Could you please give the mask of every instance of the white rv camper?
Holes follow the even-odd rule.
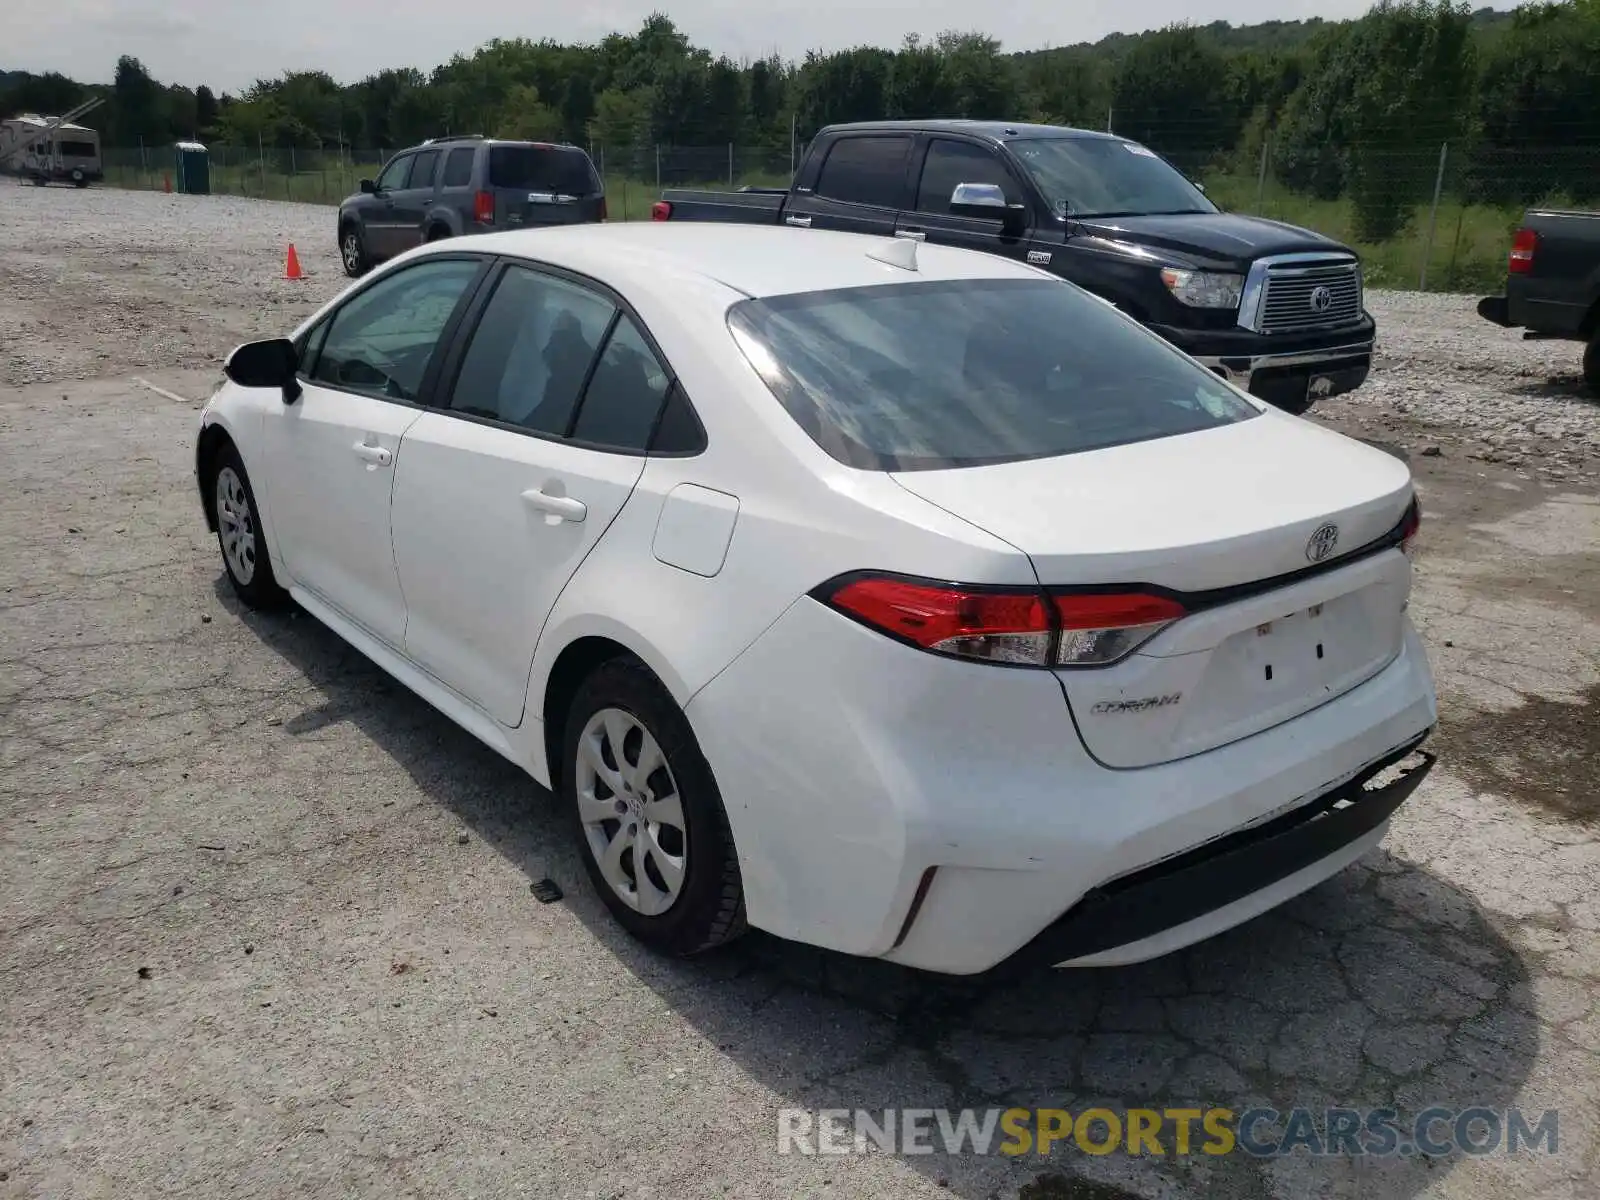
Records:
[[[81,188],[104,177],[99,134],[95,130],[72,123],[58,123],[55,117],[26,114],[0,122],[0,170],[25,177],[42,186],[52,181],[70,182]]]

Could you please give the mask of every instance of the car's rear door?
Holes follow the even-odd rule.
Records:
[[[800,180],[784,210],[783,222],[791,226],[891,236],[900,210],[908,201],[910,164],[916,137],[908,132],[888,131],[843,135],[828,146],[814,180]]]
[[[646,447],[671,380],[659,357],[615,295],[592,282],[519,262],[502,266],[475,324],[446,362],[437,409],[427,412],[407,430],[393,498],[393,543],[407,609],[406,652],[415,662],[505,726],[521,723],[529,671],[539,634],[562,589],[626,503],[643,470]]]

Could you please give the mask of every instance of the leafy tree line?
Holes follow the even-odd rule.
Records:
[[[635,34],[613,34],[592,45],[500,38],[433,69],[393,68],[346,85],[321,72],[290,72],[231,95],[160,84],[135,58],[122,58],[109,88],[84,85],[55,74],[0,76],[0,111],[63,111],[92,90],[109,101],[96,120],[110,145],[160,144],[184,136],[245,147],[393,148],[452,131],[602,144],[611,163],[642,162],[652,146],[738,145],[780,151],[829,122],[934,115],[1021,119],[1112,129],[1150,144],[1190,171],[1223,166],[1252,173],[1264,164],[1288,186],[1323,198],[1352,197],[1367,237],[1389,237],[1432,186],[1440,142],[1455,146],[1452,187],[1477,199],[1526,202],[1560,189],[1584,199],[1600,191],[1600,0],[1531,4],[1508,14],[1435,0],[1387,0],[1357,21],[1272,22],[1248,27],[1186,25],[1056,49],[1009,55],[981,32],[948,32],[928,42],[910,36],[896,50],[864,46],[789,62],[774,58],[738,63],[695,46],[665,15],[653,14]]]

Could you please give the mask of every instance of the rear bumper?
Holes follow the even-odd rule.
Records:
[[[1277,904],[1346,866],[1357,854],[1346,856],[1346,851],[1380,837],[1390,818],[1415,791],[1434,765],[1434,756],[1417,750],[1422,738],[1365,768],[1356,778],[1285,814],[1093,889],[1022,951],[1018,958],[1056,965],[1109,965],[1146,959],[1206,936],[1220,915],[1233,916],[1222,929]],[[1252,898],[1272,896],[1272,904],[1240,911]],[[1395,778],[1374,782],[1390,768],[1402,763]],[[1299,885],[1281,896],[1282,885],[1291,881]]]
[[[1591,308],[1585,303],[1529,295],[1530,286],[1539,286],[1539,281],[1516,276],[1508,278],[1506,295],[1480,298],[1476,307],[1480,318],[1503,328],[1527,330],[1525,337],[1536,336],[1557,339],[1586,340],[1586,320]]]
[[[987,970],[1027,947],[1097,893],[1108,894],[1202,862],[1184,857],[1292,813],[1304,817],[1402,750],[1413,748],[1438,720],[1433,681],[1421,642],[1407,625],[1399,655],[1370,679],[1313,711],[1223,747],[1162,765],[1120,770],[1101,766],[1083,748],[1058,681],[1050,673],[961,662],[911,650],[804,599],[687,703],[686,712],[717,779],[738,850],[750,924],[783,937],[935,971],[967,975]],[[1342,868],[1381,837],[1386,811],[1363,833],[1335,824],[1293,837],[1287,871],[1273,881],[1268,849],[1253,854],[1252,891],[1240,898],[1211,871],[1182,876],[1183,904],[1171,907],[1151,940],[1157,891],[1141,892],[1127,917],[1118,917],[1120,945],[1091,951],[1083,941],[1045,952],[1111,962],[1151,957],[1238,924]],[[1379,812],[1362,799],[1360,821]]]
[[[1480,317],[1496,325],[1506,328],[1513,328],[1514,324],[1510,317],[1508,297],[1503,296],[1492,296],[1479,299],[1477,310]]]

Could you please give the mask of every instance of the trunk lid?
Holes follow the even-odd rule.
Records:
[[[1227,744],[1316,708],[1376,674],[1400,652],[1411,576],[1409,561],[1397,550],[1340,563],[1340,559],[1382,538],[1400,524],[1413,493],[1409,468],[1388,454],[1309,423],[1269,411],[1249,420],[1195,433],[1025,462],[962,469],[895,473],[901,486],[1026,552],[1045,587],[1151,588],[1180,594],[1190,612],[1127,657],[1107,667],[1057,670],[1085,747],[1108,767],[1130,768],[1166,762]],[[1338,532],[1327,549],[1329,524]]]

